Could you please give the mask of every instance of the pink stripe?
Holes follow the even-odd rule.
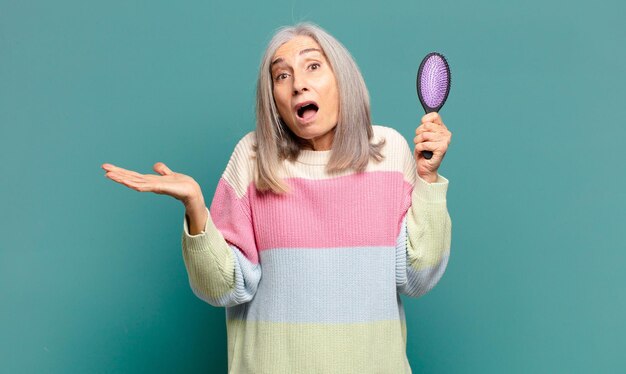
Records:
[[[258,250],[277,248],[317,248],[363,246],[391,246],[395,245],[402,218],[410,203],[412,186],[405,181],[402,173],[393,171],[381,171],[356,174],[338,178],[315,180],[295,178],[286,180],[292,187],[292,194],[285,196],[277,196],[273,194],[258,194],[251,184],[248,192],[251,197],[251,204],[254,208],[253,219],[257,240]]]
[[[223,236],[226,241],[239,248],[248,260],[253,264],[258,264],[258,254],[256,246],[250,211],[250,207],[247,200],[247,193],[243,198],[238,199],[236,193],[226,180],[221,178],[218,183],[214,197],[211,206],[209,210],[214,224]]]
[[[293,178],[286,180],[292,187],[292,194],[279,196],[271,193],[260,194],[251,183],[244,197],[238,199],[235,192],[225,179],[220,179],[210,210],[213,221],[226,240],[239,248],[253,264],[258,263],[258,251],[276,248],[318,248],[364,246],[394,246],[398,234],[402,218],[410,206],[412,186],[406,182],[400,172],[381,171],[356,174],[337,178],[316,180]]]

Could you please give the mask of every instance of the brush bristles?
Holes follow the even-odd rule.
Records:
[[[418,93],[425,109],[437,110],[441,108],[447,97],[450,86],[450,75],[448,63],[443,55],[433,52],[426,56],[421,65],[418,74]]]

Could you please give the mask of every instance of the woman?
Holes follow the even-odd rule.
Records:
[[[369,97],[360,72],[347,50],[334,38],[315,25],[303,24],[280,29],[270,42],[260,67],[257,89],[257,128],[240,139],[218,184],[210,209],[206,208],[201,189],[191,177],[174,172],[161,162],[153,166],[158,175],[143,175],[104,163],[106,176],[133,189],[170,195],[182,201],[186,210],[183,222],[182,244],[184,259],[193,293],[212,305],[226,307],[228,341],[229,373],[411,373],[406,354],[406,326],[401,294],[417,298],[430,290],[440,279],[448,262],[452,226],[446,205],[447,180],[437,172],[452,137],[437,112],[425,115],[416,131],[414,153],[400,133],[388,127],[371,125]],[[431,160],[423,159],[422,150],[433,151]]]

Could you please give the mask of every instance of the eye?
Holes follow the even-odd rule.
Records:
[[[276,75],[275,80],[278,81],[282,80],[287,79],[289,75],[286,73],[280,73]]]
[[[318,63],[313,63],[309,65],[309,69],[314,70],[316,70],[320,68],[322,66]]]

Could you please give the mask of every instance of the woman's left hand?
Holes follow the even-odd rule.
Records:
[[[415,147],[414,153],[416,161],[418,175],[430,184],[437,180],[437,171],[446,153],[451,140],[452,133],[447,128],[444,124],[440,116],[437,112],[431,112],[423,116],[421,120],[421,124],[416,130],[416,135],[414,139]],[[422,154],[423,150],[430,151],[434,154],[431,159],[426,159]]]

